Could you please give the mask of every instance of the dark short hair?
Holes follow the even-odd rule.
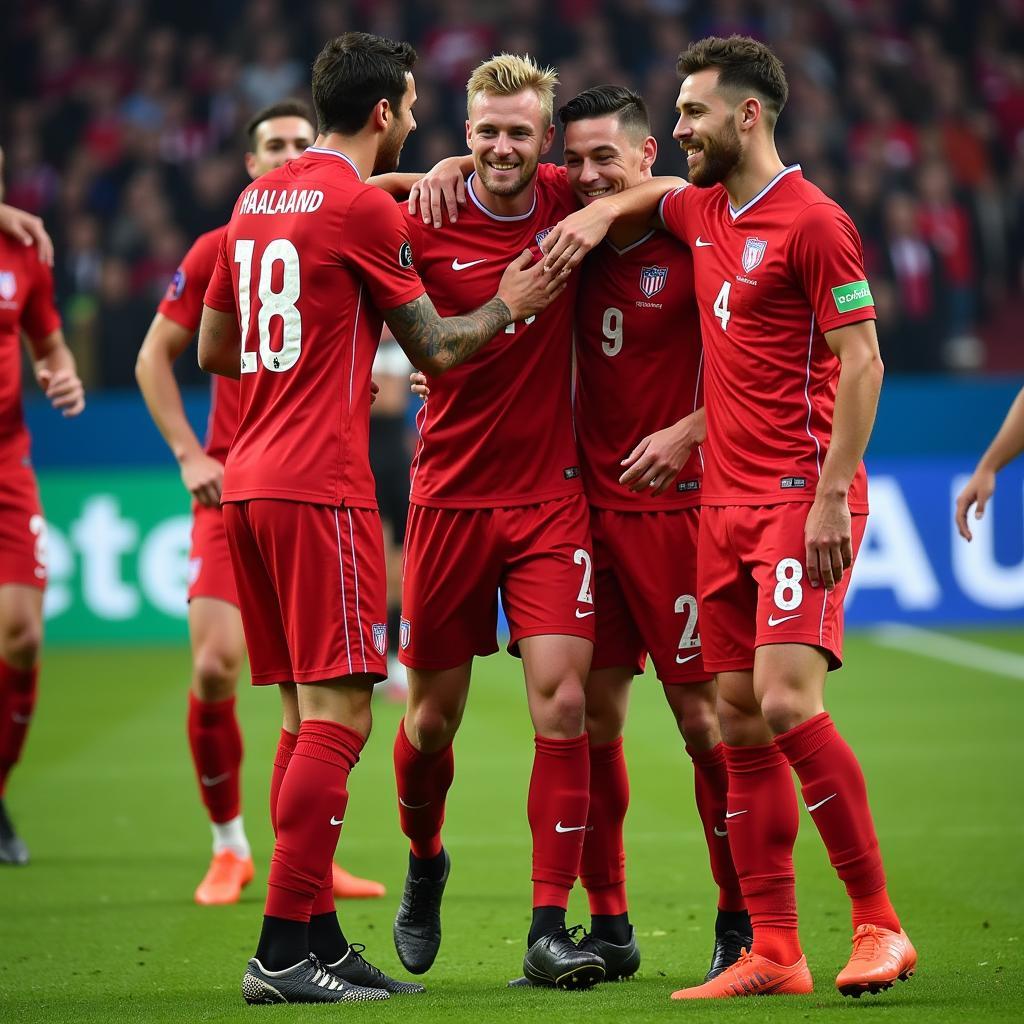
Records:
[[[747,36],[733,35],[727,38],[706,37],[691,44],[678,58],[677,70],[681,79],[710,67],[719,71],[718,86],[731,90],[755,93],[764,102],[773,126],[788,99],[788,86],[782,62],[765,44]]]
[[[573,122],[616,114],[621,128],[644,137],[650,135],[650,120],[645,102],[638,93],[623,86],[611,84],[596,86],[583,91],[559,109],[558,116],[563,126]]]
[[[395,110],[399,109],[406,90],[406,76],[416,63],[417,54],[411,45],[362,32],[349,32],[328,41],[313,64],[312,92],[319,130],[322,134],[337,132],[344,135],[356,135],[364,126],[375,105],[385,98]]]
[[[261,124],[269,120],[280,117],[296,117],[301,118],[312,124],[313,120],[309,106],[303,101],[292,97],[266,107],[262,109],[252,116],[246,125],[245,132],[250,149],[254,151],[256,144],[256,131]]]

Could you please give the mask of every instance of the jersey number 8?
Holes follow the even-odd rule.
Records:
[[[263,251],[259,264],[257,291],[260,305],[257,320],[259,358],[265,368],[273,372],[283,372],[293,368],[301,353],[301,316],[296,305],[301,292],[299,256],[290,240],[278,238],[270,242]],[[241,373],[254,373],[257,369],[256,353],[244,349],[250,328],[251,311],[252,268],[255,244],[253,240],[239,239],[235,243],[234,260],[239,266],[239,282],[238,287],[241,327]],[[271,346],[270,326],[274,317],[280,317],[282,324],[280,349],[274,350]],[[272,290],[275,263],[282,263],[281,286],[279,291]]]

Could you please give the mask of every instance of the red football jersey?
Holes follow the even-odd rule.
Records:
[[[725,188],[684,186],[664,198],[660,211],[667,229],[691,246],[706,362],[705,389],[707,424],[703,505],[767,505],[785,502],[812,502],[829,443],[840,364],[825,342],[824,332],[875,317],[859,235],[843,209],[803,177],[798,164],[786,168],[740,210],[732,210]],[[867,481],[861,464],[850,487],[849,506],[852,512],[867,512]]]
[[[224,236],[205,302],[213,308],[237,313],[242,332],[239,425],[226,462],[223,501],[272,498],[376,509],[375,488],[368,457],[370,374],[383,323],[382,312],[418,298],[425,290],[414,268],[406,223],[392,197],[360,180],[353,162],[337,151],[310,147],[303,155],[257,179],[240,196]]]
[[[667,232],[653,231],[621,251],[607,241],[585,259],[576,309],[576,428],[587,500],[596,507],[625,511],[664,510],[700,506],[702,467],[700,450],[695,448],[670,490],[657,497],[633,492],[617,481],[624,470],[620,463],[643,437],[668,426],[694,411],[703,401],[701,382],[702,349],[693,278],[693,262],[689,249]]]
[[[216,264],[218,250],[227,225],[199,236],[183,259],[158,307],[158,312],[193,333],[198,329],[201,318],[204,296]],[[224,463],[237,427],[239,384],[235,380],[212,374],[211,387],[211,402],[204,448],[208,455]]]
[[[29,438],[23,419],[21,392],[21,330],[34,340],[41,340],[61,327],[61,321],[55,306],[52,274],[49,267],[39,261],[37,248],[25,246],[5,234],[0,234],[0,358],[7,369],[0,374],[0,464],[27,463],[29,456]]]
[[[534,504],[582,491],[572,420],[572,316],[578,274],[573,276],[567,289],[537,317],[511,325],[461,366],[429,381],[430,395],[417,416],[419,439],[411,470],[411,502],[431,507],[474,508]],[[467,185],[467,206],[460,211],[458,222],[437,229],[424,227],[417,216],[405,215],[411,228],[417,268],[440,315],[464,314],[491,299],[506,268],[527,247],[538,258],[540,239],[578,205],[562,168],[542,163],[538,169],[533,207],[527,214],[511,217],[494,215],[475,197],[472,175]]]

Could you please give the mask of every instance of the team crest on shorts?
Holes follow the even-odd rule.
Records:
[[[14,273],[10,271],[0,271],[0,299],[6,302],[13,299],[17,290],[17,281]]]
[[[668,267],[651,266],[641,268],[640,281],[640,287],[643,294],[649,299],[660,292],[665,286],[669,270]]]
[[[747,237],[742,257],[742,264],[745,273],[749,273],[759,265],[763,261],[767,245],[767,241],[753,237]]]
[[[372,623],[372,640],[375,650],[383,657],[386,653],[387,647],[387,628],[386,624],[380,623]]]
[[[400,634],[399,641],[401,649],[406,650],[409,645],[411,637],[411,625],[408,619],[402,617],[400,621]]]

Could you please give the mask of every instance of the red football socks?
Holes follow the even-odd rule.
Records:
[[[400,823],[403,832],[409,839],[412,853],[416,858],[429,859],[439,856],[442,848],[441,830],[445,814],[445,799],[454,777],[454,757],[452,744],[435,753],[425,753],[416,749],[406,735],[403,718],[399,724],[394,746],[394,764],[398,797]]]
[[[20,671],[0,660],[0,798],[4,793],[7,777],[19,759],[26,739],[36,701],[38,676],[38,666]]]
[[[311,915],[316,898],[324,887],[338,839],[348,800],[347,781],[350,772],[357,762],[364,743],[363,737],[345,725],[323,720],[307,720],[302,723],[296,744],[279,791],[277,803],[277,839],[271,865],[265,914],[269,917],[306,922]]]
[[[581,860],[580,877],[586,890],[592,915],[620,915],[628,912],[625,883],[625,857],[623,841],[623,824],[629,802],[629,784],[622,737],[609,743],[589,746],[590,777],[589,808]]]
[[[201,796],[212,822],[219,824],[236,818],[240,812],[240,770],[243,752],[242,736],[236,716],[234,696],[221,701],[205,702],[189,691],[188,736]]]
[[[277,834],[277,815],[280,790],[299,736],[282,728],[274,760],[270,786],[270,818],[275,838]]]
[[[708,751],[698,751],[686,745],[686,751],[693,762],[696,804],[703,827],[709,852],[712,876],[719,888],[718,910],[732,912],[742,911],[746,908],[729,843],[725,817],[727,809],[728,775],[724,745],[720,743]]]
[[[804,802],[827,848],[830,860],[840,878],[845,884],[853,906],[853,928],[868,923],[899,932],[901,923],[887,895],[884,870],[869,805],[863,774],[854,753],[838,733],[828,713],[823,712],[775,739],[800,779]]]
[[[570,891],[580,872],[582,851],[588,819],[590,768],[587,737],[585,733],[573,739],[535,738],[535,756],[529,791],[527,811],[533,839],[533,907],[566,907]]]
[[[798,937],[794,871],[792,853],[798,830],[799,818],[794,786],[788,761],[780,749],[773,743],[746,747],[725,746],[729,783],[726,825],[732,855],[753,929],[753,951],[778,964],[789,966],[800,958],[801,950]]]

